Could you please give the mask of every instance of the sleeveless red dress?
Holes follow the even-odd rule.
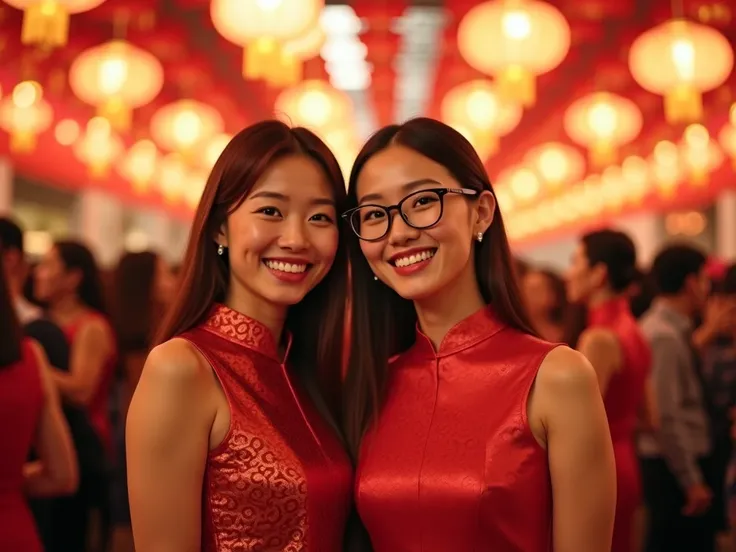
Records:
[[[116,349],[110,355],[103,367],[103,372],[100,378],[98,386],[87,408],[87,413],[90,423],[100,439],[109,457],[112,458],[113,440],[112,424],[110,418],[110,400],[118,358]],[[67,325],[62,328],[69,344],[72,349],[79,329],[86,323],[95,318],[101,319],[109,327],[107,319],[102,315],[96,312],[91,312],[78,318],[72,323]],[[114,332],[111,328],[109,333],[114,336]]]
[[[21,361],[13,365],[0,368],[0,441],[2,445],[0,456],[0,550],[11,552],[42,552],[42,547],[32,515],[27,505],[23,489],[24,480],[22,470],[31,449],[45,402],[43,388],[35,356],[29,342],[25,341],[22,346],[23,355]]]
[[[638,416],[644,400],[645,386],[651,367],[651,355],[649,346],[630,310],[628,302],[625,298],[616,298],[592,308],[588,316],[589,327],[603,327],[611,330],[616,336],[622,351],[623,363],[622,368],[611,377],[604,399],[615,455],[617,475],[617,501],[612,552],[630,552],[632,548],[632,530],[634,515],[641,502],[641,483],[635,443],[635,433]]]
[[[206,464],[202,512],[202,552],[256,551],[287,552],[337,552],[341,550],[346,519],[351,506],[353,474],[349,459],[335,433],[318,413],[294,376],[281,361],[277,345],[271,333],[263,324],[222,305],[216,305],[204,323],[180,336],[193,344],[209,362],[220,382],[229,403],[231,418],[230,428],[222,443],[209,453]]]
[[[504,325],[487,307],[454,326],[443,339],[438,352],[419,330],[413,347],[392,361],[386,397],[375,427],[364,438],[360,456],[356,487],[358,509],[372,541],[375,552],[419,551],[424,552],[473,551],[514,552],[547,552],[552,550],[552,501],[547,452],[536,442],[527,421],[527,399],[542,360],[556,346]]]

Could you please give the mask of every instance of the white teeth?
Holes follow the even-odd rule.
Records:
[[[307,264],[298,264],[286,263],[278,261],[264,260],[264,264],[273,270],[292,273],[300,273],[304,272],[307,268]]]
[[[436,252],[433,250],[426,250],[419,253],[404,257],[400,257],[395,260],[394,264],[398,267],[404,267],[415,264],[419,262],[424,261],[433,257]]]

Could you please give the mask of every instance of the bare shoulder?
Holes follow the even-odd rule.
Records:
[[[164,385],[168,388],[185,389],[191,386],[199,386],[203,383],[211,381],[212,377],[210,368],[204,358],[189,341],[179,338],[174,338],[153,348],[147,358],[143,370],[141,379],[145,378],[150,384]]]
[[[584,355],[566,346],[561,346],[551,350],[540,366],[536,382],[536,391],[540,399],[550,398],[556,402],[559,400],[585,396],[589,394],[599,394],[598,381],[596,372]]]
[[[608,328],[598,327],[593,327],[585,330],[581,335],[579,341],[579,347],[582,348],[586,347],[591,348],[610,350],[618,349],[618,339],[615,333]]]

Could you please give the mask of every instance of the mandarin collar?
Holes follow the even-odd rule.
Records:
[[[436,352],[432,342],[423,332],[417,322],[416,329],[416,339],[414,345],[406,352],[426,358],[438,358],[451,355],[473,346],[491,337],[501,331],[506,326],[494,313],[490,306],[486,306],[462,320],[450,329],[441,341],[439,348]]]
[[[287,344],[285,356],[281,358],[277,342],[269,329],[262,323],[250,317],[217,302],[212,308],[207,318],[203,324],[203,328],[234,343],[242,345],[280,363],[285,363],[292,343],[291,335],[286,332]]]

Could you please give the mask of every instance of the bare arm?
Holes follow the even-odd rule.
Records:
[[[102,320],[94,319],[87,323],[79,330],[79,334],[72,345],[69,372],[54,370],[54,380],[63,397],[76,404],[83,406],[89,403],[99,386],[108,357],[112,349],[113,343],[109,329]]]
[[[35,448],[40,460],[24,465],[24,484],[26,493],[31,496],[52,496],[72,493],[76,490],[78,483],[78,470],[76,454],[68,426],[64,417],[57,392],[52,379],[48,362],[42,348],[34,342],[33,347],[44,392],[45,403],[39,421],[35,441]]]
[[[587,358],[595,370],[598,380],[601,395],[605,397],[608,385],[613,374],[621,369],[622,359],[622,353],[616,336],[608,330],[601,328],[593,328],[586,331],[581,335],[578,346],[578,350]]]
[[[596,374],[589,362],[580,354],[565,347],[558,347],[549,354],[540,368],[530,406],[530,413],[539,419],[546,429],[546,437],[553,496],[553,534],[555,552],[610,551],[616,503],[616,478],[614,454],[608,424]]]
[[[205,464],[209,448],[209,437],[216,410],[213,399],[214,381],[211,370],[190,344],[182,340],[174,339],[154,349],[149,356],[130,405],[127,422],[126,436],[129,496],[133,533],[137,552],[199,552],[201,544],[201,502]]]

